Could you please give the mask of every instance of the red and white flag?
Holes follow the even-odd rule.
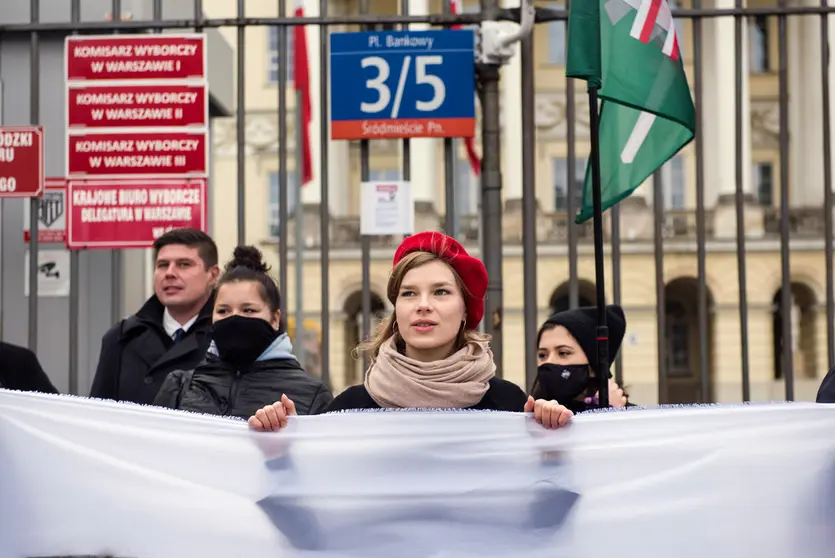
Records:
[[[478,176],[480,173],[481,160],[475,149],[475,137],[464,138],[467,155],[474,175]],[[451,0],[450,5],[450,10],[452,14],[458,14],[462,13],[462,9],[461,0]],[[461,29],[462,25],[454,25],[451,29]]]
[[[300,93],[301,102],[297,109],[297,117],[301,119],[302,128],[301,132],[302,138],[302,171],[301,182],[302,186],[313,180],[310,132],[310,127],[312,120],[310,78],[308,57],[305,26],[296,24],[293,28],[294,57],[293,76],[295,92]],[[304,0],[296,0],[294,17],[304,17]]]

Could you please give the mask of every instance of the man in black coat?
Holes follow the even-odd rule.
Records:
[[[179,369],[192,369],[205,358],[211,339],[213,291],[218,274],[218,250],[212,238],[202,231],[191,229],[175,229],[159,237],[154,244],[155,265],[154,278],[154,294],[138,312],[115,325],[103,336],[100,357],[90,396],[97,398],[152,404],[158,391],[169,372]]]
[[[13,390],[38,392],[55,394],[59,393],[41,366],[36,355],[30,349],[0,341],[0,388]]]

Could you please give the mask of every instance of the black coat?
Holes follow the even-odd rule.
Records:
[[[29,349],[4,342],[0,342],[0,388],[15,390],[58,394],[59,392],[54,386],[42,368],[36,355]]]
[[[179,343],[175,344],[163,327],[164,305],[153,295],[135,315],[128,317],[114,326],[103,336],[100,356],[90,395],[95,398],[109,399],[147,404],[152,404],[157,393],[168,374],[173,370],[194,368],[205,358],[211,339],[213,297],[205,304],[197,319]]]
[[[480,402],[469,408],[475,410],[486,410],[516,412],[523,412],[527,397],[523,390],[515,384],[503,379],[494,378],[489,381],[489,388]],[[360,384],[348,388],[337,396],[324,412],[342,411],[356,409],[376,409],[381,408],[369,394],[364,385]]]
[[[334,399],[328,388],[301,368],[297,360],[286,358],[257,361],[247,370],[241,371],[211,355],[194,370],[177,370],[171,373],[165,381],[153,403],[158,406],[207,414],[238,417],[247,419],[259,409],[280,400],[285,393],[295,404],[297,413],[301,415],[318,414]]]
[[[820,385],[816,400],[817,403],[835,403],[835,368],[830,369]]]

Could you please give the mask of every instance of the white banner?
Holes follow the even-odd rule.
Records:
[[[792,404],[674,408],[581,415],[567,428],[548,432],[523,414],[488,412],[361,412],[294,418],[285,432],[254,434],[243,422],[139,406],[0,390],[0,557],[104,555],[141,558],[318,557],[336,558],[521,557],[831,558],[835,532],[835,406]]]

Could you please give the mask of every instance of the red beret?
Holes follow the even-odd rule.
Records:
[[[454,239],[439,232],[426,231],[407,237],[398,248],[393,259],[393,266],[397,265],[406,254],[417,251],[422,251],[434,254],[451,266],[460,277],[468,292],[464,293],[467,315],[466,330],[476,330],[484,314],[484,300],[488,285],[488,277],[484,264],[479,260],[470,256],[461,244]]]

